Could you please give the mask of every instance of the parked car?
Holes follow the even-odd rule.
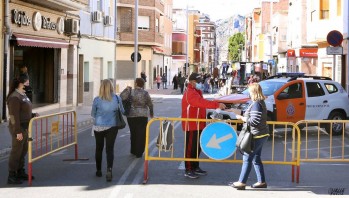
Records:
[[[269,77],[269,78],[260,82],[264,95],[267,96],[266,103],[269,121],[278,121],[291,122],[295,123],[301,120],[344,120],[348,119],[349,113],[349,100],[348,95],[344,88],[338,83],[327,77],[313,76],[307,76],[300,74],[280,74],[278,75]],[[227,107],[236,109],[235,113],[231,112],[222,111],[223,119],[236,119],[236,113],[243,113],[248,106],[250,101],[249,96],[249,90],[247,89],[241,93],[224,96],[214,99],[216,101],[224,103]],[[333,135],[337,135],[342,134],[343,124],[337,123],[332,123],[332,131]],[[322,123],[321,127],[330,132],[331,124]],[[208,110],[208,117],[212,114],[213,110]]]

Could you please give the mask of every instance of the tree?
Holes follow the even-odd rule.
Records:
[[[243,34],[241,33],[237,33],[235,34],[229,38],[229,43],[228,48],[229,54],[228,56],[230,61],[232,61],[236,62],[240,60],[242,50],[245,45],[245,39]]]

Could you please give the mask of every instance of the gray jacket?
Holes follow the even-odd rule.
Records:
[[[249,124],[250,126],[250,130],[253,135],[256,136],[264,135],[269,133],[269,128],[267,124],[267,111],[266,106],[264,100],[260,100],[262,101],[253,101],[248,108],[245,113],[244,116],[247,117],[247,122],[244,124]]]

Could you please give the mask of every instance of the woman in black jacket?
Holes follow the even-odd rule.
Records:
[[[240,175],[238,182],[232,182],[231,186],[240,190],[245,190],[247,180],[253,164],[257,177],[258,182],[250,186],[253,188],[267,188],[267,184],[265,180],[264,169],[263,164],[261,160],[261,156],[262,148],[264,144],[267,140],[269,135],[269,129],[267,123],[267,113],[266,106],[264,101],[266,97],[263,95],[261,87],[258,83],[252,83],[249,87],[249,92],[252,102],[248,108],[243,116],[237,115],[237,119],[240,119],[245,122],[244,125],[249,125],[251,133],[253,134],[253,138],[254,148],[252,154],[244,153],[243,156],[243,163]]]

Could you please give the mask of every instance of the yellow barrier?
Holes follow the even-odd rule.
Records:
[[[69,111],[65,112],[59,113],[36,117],[31,119],[29,124],[28,133],[28,165],[29,185],[33,184],[32,183],[32,163],[39,159],[40,159],[53,153],[71,146],[75,145],[75,160],[79,159],[78,158],[77,143],[77,120],[75,111]]]
[[[148,123],[146,131],[146,144],[145,151],[144,174],[144,179],[143,183],[147,183],[148,179],[148,170],[149,166],[148,161],[154,160],[155,161],[189,161],[212,162],[235,163],[242,163],[241,155],[235,152],[229,159],[221,160],[214,160],[203,156],[199,158],[185,158],[185,142],[186,138],[184,137],[184,141],[175,141],[169,153],[159,150],[156,155],[150,155],[149,151],[150,143],[150,136],[158,136],[164,121],[168,121],[172,123],[174,136],[176,136],[175,130],[176,126],[180,126],[180,133],[183,133],[181,126],[181,121],[194,121],[198,123],[203,122],[209,123],[218,122],[224,122],[232,125],[236,129],[237,124],[242,124],[242,122],[237,120],[223,120],[201,119],[168,118],[153,118]],[[279,122],[267,121],[268,125],[273,129],[273,134],[267,144],[263,148],[263,163],[265,164],[292,165],[292,182],[294,182],[294,168],[297,167],[297,175],[299,175],[299,169],[300,161],[299,163],[300,145],[300,130],[295,124],[287,122]],[[278,129],[278,135],[283,133],[283,145],[278,142],[276,143],[274,132],[277,127]],[[150,128],[152,124],[157,124],[160,130],[156,130],[156,134],[150,134]],[[174,152],[175,148],[178,150],[183,149],[183,155]],[[282,152],[282,155],[276,155],[275,150]],[[282,132],[279,128],[283,128]],[[197,141],[200,141],[198,137]]]
[[[304,129],[301,131],[302,137],[301,135],[302,146],[300,149],[300,161],[303,162],[349,162],[349,146],[345,142],[345,138],[349,136],[345,132],[345,126],[349,124],[349,120],[303,120],[296,123],[296,124],[300,129]],[[332,129],[334,125],[337,128],[339,133],[334,133]],[[316,137],[314,142],[314,138],[310,141],[310,136]],[[328,132],[323,128],[327,128]],[[299,181],[299,175],[297,179]]]

